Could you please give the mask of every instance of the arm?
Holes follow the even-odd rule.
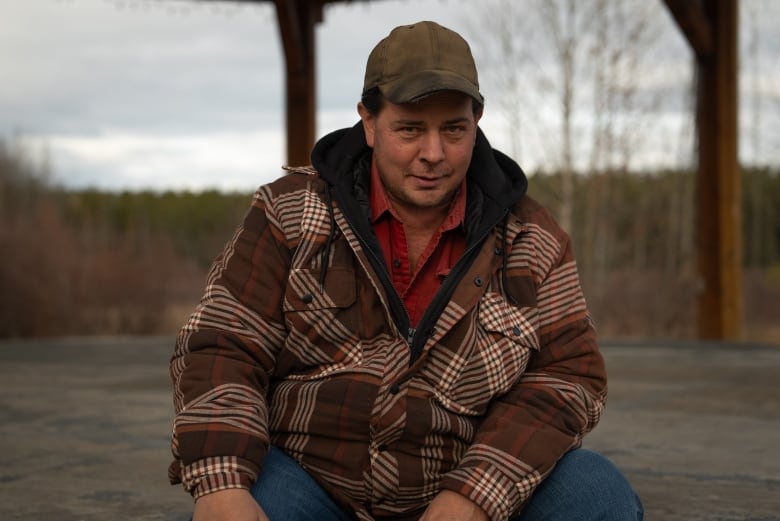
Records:
[[[266,394],[277,354],[283,343],[285,333],[281,312],[289,255],[283,236],[269,209],[270,189],[266,188],[257,192],[242,225],[212,266],[202,301],[179,334],[170,367],[174,390],[175,415],[172,448],[175,459],[169,473],[172,482],[181,482],[196,499],[219,490],[251,487],[268,447]]]
[[[446,489],[439,492],[426,509],[419,521],[489,521],[488,514],[472,501],[465,497],[457,493]]]
[[[606,376],[603,361],[598,349],[595,332],[588,314],[577,276],[576,266],[568,239],[556,226],[552,230],[558,234],[533,226],[523,240],[531,240],[535,248],[514,248],[526,251],[536,249],[536,258],[530,259],[510,258],[509,266],[527,266],[535,279],[539,350],[533,353],[525,372],[511,389],[492,403],[470,447],[458,467],[443,478],[441,486],[467,497],[486,511],[492,520],[504,520],[518,511],[564,453],[580,444],[583,436],[596,425],[603,409],[606,392]]]
[[[249,492],[243,489],[227,489],[202,496],[196,501],[192,521],[215,521],[221,519],[228,521],[269,521],[269,519]]]

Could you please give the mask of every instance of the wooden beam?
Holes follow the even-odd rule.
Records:
[[[310,153],[314,143],[316,128],[316,104],[315,25],[322,21],[323,2],[302,0],[275,0],[277,15],[286,63],[285,102],[286,110],[287,146],[287,162],[291,165],[306,165],[310,163]]]
[[[702,57],[710,55],[713,49],[713,30],[711,21],[704,12],[704,8],[701,0],[665,0],[667,7],[697,56]]]
[[[704,0],[702,13],[712,30],[712,53],[697,53],[698,89],[697,123],[699,138],[699,166],[696,178],[697,263],[702,282],[698,305],[699,337],[709,339],[736,340],[740,339],[743,306],[742,295],[741,187],[737,151],[738,127],[737,123],[738,33],[738,0]]]

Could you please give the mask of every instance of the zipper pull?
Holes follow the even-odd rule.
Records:
[[[416,328],[410,327],[407,332],[407,339],[406,339],[409,346],[413,345],[412,344],[413,338],[416,332]]]

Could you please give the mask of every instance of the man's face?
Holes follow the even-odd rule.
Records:
[[[471,160],[480,114],[473,115],[471,98],[464,94],[450,91],[433,94],[416,103],[409,103],[398,105],[386,101],[377,116],[372,116],[361,103],[358,109],[364,125],[367,143],[373,150],[373,158],[389,198],[398,212],[417,213],[423,210],[446,208],[465,176]]]

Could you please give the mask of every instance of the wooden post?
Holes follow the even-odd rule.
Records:
[[[741,184],[738,163],[738,122],[737,118],[738,98],[738,0],[665,0],[666,5],[695,53],[698,86],[697,119],[698,141],[698,168],[695,181],[696,207],[695,211],[697,268],[700,281],[700,291],[698,301],[698,337],[706,339],[738,340],[741,336],[743,306],[742,283]]]
[[[738,98],[737,86],[738,70],[738,0],[704,0],[703,10],[712,30],[711,53],[697,54],[698,90],[697,123],[699,138],[699,166],[696,178],[697,263],[702,284],[698,305],[698,333],[700,338],[709,339],[738,340],[740,336],[743,309],[742,282],[741,188],[737,146],[738,130],[737,112]]]
[[[316,129],[316,106],[315,25],[322,20],[322,9],[323,5],[322,1],[292,0],[275,0],[277,14],[286,63],[286,77],[285,94],[287,141],[287,161],[289,165],[308,165],[310,161],[310,153],[314,144]]]

